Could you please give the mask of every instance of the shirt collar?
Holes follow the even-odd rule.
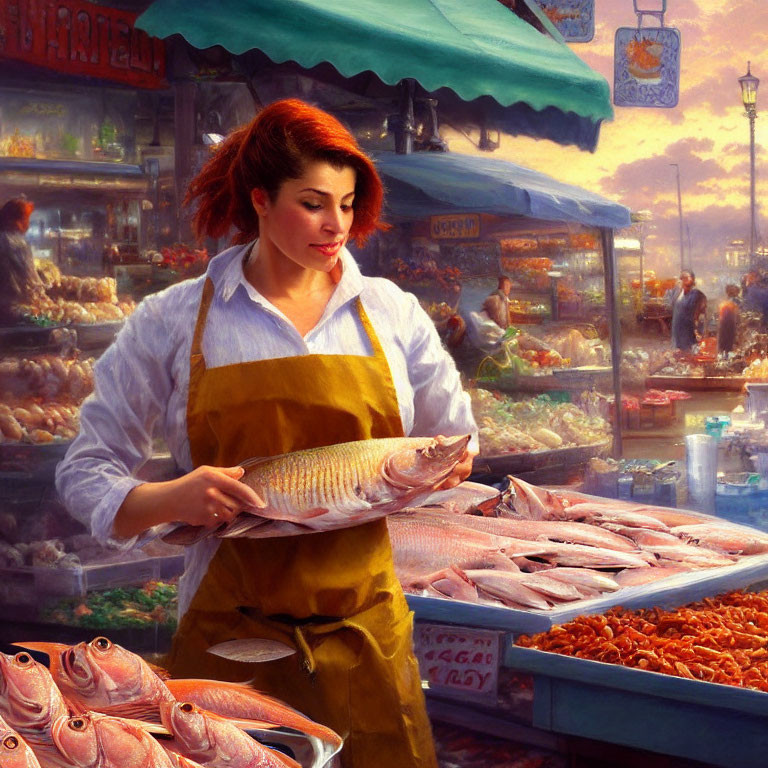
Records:
[[[244,259],[254,248],[254,255],[258,253],[258,239],[242,246],[236,246],[223,252],[212,261],[210,272],[216,291],[224,302],[228,302],[241,284],[251,297],[261,302],[267,302],[246,279],[243,270]],[[364,285],[361,272],[351,253],[345,247],[341,250],[340,258],[342,262],[342,275],[326,311],[326,315],[362,293]],[[221,257],[223,263],[217,263]]]

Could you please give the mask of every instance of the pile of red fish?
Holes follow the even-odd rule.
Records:
[[[279,751],[266,747],[246,733],[244,729],[271,729],[287,726],[323,743],[330,754],[338,750],[342,740],[336,733],[314,722],[279,701],[255,692],[248,685],[207,680],[164,680],[140,657],[102,637],[72,647],[54,643],[23,643],[22,647],[43,651],[50,656],[50,670],[24,651],[13,656],[0,653],[0,765],[5,768],[194,768],[201,766],[212,768],[301,768],[298,762]]]
[[[556,754],[507,740],[484,735],[467,730],[436,724],[433,728],[440,768],[529,768],[565,768],[566,759]]]
[[[616,607],[603,615],[583,616],[535,636],[520,636],[516,642],[520,646],[694,679],[768,691],[768,592],[754,593],[737,591],[668,611],[658,609],[626,611]]]
[[[612,500],[598,501],[574,494],[547,491],[510,477],[510,488],[503,493],[481,484],[463,483],[455,489],[435,494],[424,505],[389,516],[388,523],[396,570],[405,591],[472,602],[546,611],[557,605],[595,597],[627,587],[646,584],[692,570],[731,566],[744,557],[768,553],[768,534],[713,518],[663,507],[645,506]]]

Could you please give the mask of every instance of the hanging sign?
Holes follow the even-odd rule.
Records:
[[[418,622],[414,629],[414,648],[419,664],[422,677],[428,681],[430,688],[444,695],[480,699],[496,704],[498,692],[498,673],[500,661],[501,632]]]
[[[82,0],[3,0],[0,4],[0,59],[15,60],[63,73],[115,81],[139,88],[166,88],[164,42],[133,26],[138,14],[98,5]]]
[[[593,39],[595,30],[594,9],[594,0],[536,0],[538,5],[567,42],[589,42]]]
[[[638,20],[638,26],[617,28],[615,36],[614,87],[613,101],[616,106],[628,106],[672,108],[678,104],[681,42],[679,29],[664,26],[665,0],[660,10],[640,10],[637,6],[637,0],[633,0]],[[660,23],[659,27],[641,27],[645,16],[655,17]]]
[[[430,234],[433,239],[462,239],[479,237],[480,231],[480,218],[479,214],[449,214],[430,217]]]

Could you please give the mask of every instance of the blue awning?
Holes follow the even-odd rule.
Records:
[[[518,215],[542,220],[576,222],[586,226],[620,228],[630,226],[630,209],[581,188],[563,183],[546,175],[504,160],[450,153],[418,153],[406,155],[382,152],[374,155],[378,169],[387,188],[386,205],[393,216],[408,219],[421,219],[431,215],[456,212],[486,213],[504,216]]]

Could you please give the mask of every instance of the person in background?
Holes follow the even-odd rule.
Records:
[[[18,311],[17,306],[27,304],[33,301],[35,295],[43,290],[42,282],[36,271],[32,251],[25,238],[35,204],[22,196],[7,201],[0,209],[0,322],[11,322],[15,320]]]
[[[718,353],[727,353],[732,352],[735,345],[740,311],[739,287],[734,284],[728,284],[725,289],[726,295],[726,300],[721,304],[719,312],[718,333]]]
[[[498,288],[486,298],[483,304],[483,309],[488,315],[502,330],[506,330],[509,325],[509,296],[511,289],[511,280],[506,276],[501,275],[498,280]]]
[[[699,327],[706,311],[707,302],[705,294],[695,286],[696,277],[692,270],[682,270],[680,277],[680,286],[673,300],[672,332],[672,344],[674,348],[684,351],[689,351],[701,338]]]

